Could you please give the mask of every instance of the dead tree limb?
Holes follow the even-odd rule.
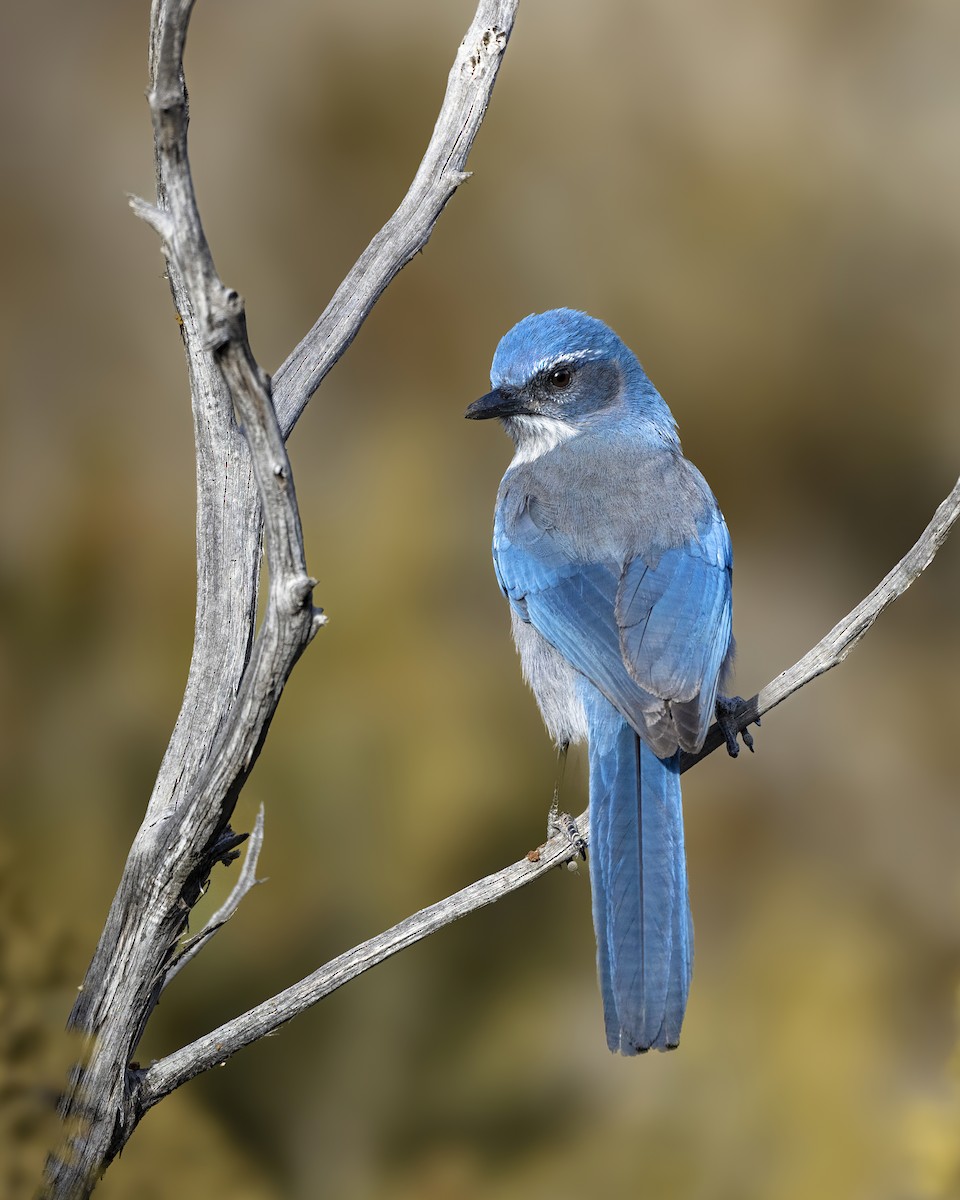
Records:
[[[464,163],[483,118],[515,17],[518,0],[482,0],[455,60],[434,135],[406,199],[359,261],[324,313],[278,374],[276,388],[254,359],[247,341],[242,300],[219,280],[199,217],[187,153],[188,104],[183,72],[183,51],[194,0],[152,0],[149,101],[153,123],[157,174],[157,203],[133,200],[133,207],[160,235],[187,356],[197,453],[197,604],[194,647],[183,703],[150,800],[70,1021],[86,1038],[83,1062],[75,1070],[61,1106],[67,1130],[61,1150],[48,1161],[44,1192],[58,1200],[86,1196],[129,1137],[143,1112],[135,1050],[175,960],[177,942],[216,862],[231,861],[241,840],[228,826],[236,801],[261,749],[288,675],[323,619],[312,603],[313,580],[306,571],[293,478],[284,442],[312,393],[355,335],[382,290],[425,242],[447,201],[464,178]],[[259,631],[255,637],[261,545],[268,556],[269,587]]]
[[[441,112],[424,160],[403,203],[361,257],[318,321],[271,381],[249,351],[242,300],[218,278],[197,210],[187,155],[187,99],[181,64],[193,0],[153,0],[149,93],[157,161],[157,202],[134,201],[134,208],[160,234],[187,355],[197,448],[198,599],[194,651],[182,709],[71,1021],[87,1038],[85,1059],[72,1080],[63,1107],[69,1137],[47,1166],[46,1194],[59,1200],[87,1196],[146,1111],[180,1085],[282,1025],[348,980],[430,933],[534,880],[577,853],[564,835],[334,960],[290,988],[144,1070],[131,1060],[161,991],[179,967],[204,946],[217,922],[177,953],[188,916],[216,863],[234,859],[241,840],[228,826],[237,797],[256,760],[290,672],[323,619],[311,600],[315,581],[307,573],[286,437],[326,373],[350,343],[378,296],[427,239],[443,207],[463,179],[467,154],[479,128],[515,18],[517,0],[482,0],[454,63]],[[840,661],[883,611],[926,568],[960,513],[960,481],[917,544],[879,586],[813,650],[739,709],[742,728]],[[261,545],[265,548],[270,578],[260,629],[254,638]],[[255,853],[227,905],[230,913],[255,880]],[[723,742],[714,730],[700,758]]]
[[[221,930],[235,914],[241,902],[250,891],[265,880],[257,878],[256,871],[264,834],[264,809],[261,803],[252,831],[247,842],[244,861],[236,881],[227,898],[207,921],[202,929],[183,944],[172,959],[165,973],[163,987],[167,987],[175,976],[195,957],[211,938]]]
[[[146,1109],[188,1080],[223,1062],[243,1047],[272,1032],[358,975],[456,920],[501,899],[578,856],[578,848],[563,831],[525,857],[409,917],[397,925],[336,958],[282,992],[159,1061],[142,1074],[141,1101]],[[741,731],[808,683],[840,663],[892,602],[905,592],[931,562],[960,515],[960,479],[943,502],[917,542],[881,583],[809,652],[741,706],[737,722]],[[715,725],[701,754],[687,756],[682,769],[687,770],[726,741]],[[589,839],[588,812],[577,817],[578,830],[585,841]]]

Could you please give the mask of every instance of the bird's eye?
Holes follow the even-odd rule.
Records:
[[[567,367],[559,367],[550,373],[549,377],[549,381],[552,387],[561,390],[566,389],[572,381],[573,375],[572,371]]]

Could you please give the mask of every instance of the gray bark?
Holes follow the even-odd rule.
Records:
[[[276,1029],[358,975],[459,918],[499,900],[577,857],[581,848],[568,832],[570,819],[562,819],[558,833],[517,861],[415,914],[381,934],[334,959],[289,988],[152,1065],[143,1075],[141,1101],[148,1108],[192,1077],[222,1063],[239,1050]],[[960,479],[943,502],[917,542],[876,588],[800,660],[776,677],[756,695],[740,704],[736,723],[741,732],[815,678],[841,663],[889,605],[910,587],[931,562],[960,515]],[[714,724],[700,754],[683,756],[683,772],[726,743],[721,730]],[[582,842],[589,843],[589,824],[586,810],[574,820]]]
[[[384,288],[426,242],[443,207],[464,178],[465,161],[484,115],[516,14],[518,0],[482,0],[453,65],[435,131],[409,192],[337,291],[327,308],[271,381],[255,362],[247,341],[242,300],[219,280],[199,218],[187,159],[187,105],[181,59],[193,0],[153,0],[149,92],[157,160],[157,202],[132,205],[160,234],[186,350],[196,435],[198,588],[194,650],[183,705],[70,1023],[84,1034],[86,1050],[64,1098],[65,1141],[48,1163],[44,1194],[58,1199],[87,1196],[147,1110],[185,1082],[284,1024],[350,979],[463,915],[506,895],[577,855],[579,847],[562,831],[521,859],[324,965],[305,979],[144,1070],[131,1060],[162,989],[234,912],[255,881],[263,820],[258,821],[243,870],[227,903],[194,939],[177,947],[189,915],[215,863],[234,859],[241,840],[228,826],[236,799],[259,753],[288,675],[324,619],[311,600],[314,584],[306,569],[293,479],[284,443],[317,386],[351,341]],[[885,608],[920,576],[960,515],[960,481],[912,550],[869,596],[807,655],[738,709],[741,730],[845,657]],[[269,583],[260,630],[254,639],[261,547],[266,553]],[[715,726],[701,755],[685,760],[684,770],[724,742]],[[578,820],[584,840],[589,837],[585,813]]]
[[[242,300],[219,280],[199,217],[187,155],[188,106],[181,61],[193,0],[154,0],[151,13],[149,102],[153,123],[157,171],[157,204],[134,200],[133,207],[161,236],[174,303],[181,320],[193,406],[197,467],[197,600],[194,648],[182,707],[70,1022],[85,1038],[84,1058],[74,1071],[61,1108],[66,1126],[64,1143],[48,1162],[44,1193],[56,1198],[86,1196],[133,1131],[143,1112],[141,1070],[131,1061],[150,1015],[176,963],[177,942],[215,864],[232,860],[241,840],[228,826],[235,803],[262,746],[289,672],[324,619],[312,603],[313,580],[306,572],[294,484],[284,442],[314,391],[352,340],[381,292],[427,240],[444,206],[463,180],[466,158],[482,121],[514,21],[518,0],[482,0],[453,63],[444,100],[426,155],[401,206],[361,257],[318,321],[271,382],[249,351]],[[270,570],[261,628],[254,640],[261,544]]]

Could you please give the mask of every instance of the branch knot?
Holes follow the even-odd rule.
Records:
[[[316,579],[306,575],[297,575],[284,581],[282,585],[282,602],[280,596],[277,601],[282,603],[283,610],[289,615],[296,615],[302,612],[308,605],[312,605],[312,592],[317,583]]]

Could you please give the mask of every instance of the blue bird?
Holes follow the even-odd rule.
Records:
[[[497,579],[510,604],[513,633],[524,675],[537,700],[547,730],[560,747],[588,741],[591,845],[590,869],[599,979],[609,1048],[626,1055],[677,1046],[690,986],[693,942],[685,863],[679,754],[700,750],[717,709],[719,690],[732,663],[732,548],[723,516],[702,474],[683,457],[672,414],[631,351],[606,324],[579,311],[559,309],[526,317],[504,336],[494,354],[490,392],[466,409],[469,419],[499,418],[515,444],[515,454],[500,484],[495,511],[493,553]],[[736,732],[724,727],[729,752],[736,754]]]

